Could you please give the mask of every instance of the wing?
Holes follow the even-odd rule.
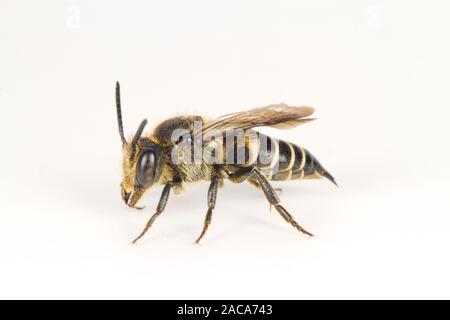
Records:
[[[314,118],[307,118],[314,113],[314,108],[310,107],[294,107],[283,104],[277,104],[259,108],[252,109],[248,111],[225,115],[219,118],[205,123],[202,130],[203,137],[211,137],[227,131],[239,129],[245,130],[247,129],[266,126],[281,129],[290,129],[307,122],[314,120]]]

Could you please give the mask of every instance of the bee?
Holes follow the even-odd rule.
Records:
[[[314,113],[313,107],[296,107],[280,104],[229,114],[216,119],[209,119],[199,116],[180,116],[166,120],[156,126],[151,134],[142,135],[147,122],[146,118],[142,121],[133,137],[127,141],[124,135],[121,107],[120,84],[116,82],[116,108],[119,132],[122,143],[123,158],[122,162],[123,178],[121,185],[121,197],[127,206],[138,209],[144,209],[137,205],[142,196],[155,186],[164,186],[155,212],[141,233],[133,242],[134,244],[148,232],[157,218],[163,213],[171,193],[180,194],[186,184],[201,181],[208,181],[210,185],[207,196],[208,207],[202,230],[195,243],[199,243],[210,226],[218,192],[225,179],[238,184],[247,181],[259,188],[264,194],[271,207],[273,206],[283,219],[302,233],[310,236],[314,236],[299,224],[289,212],[282,205],[276,190],[271,186],[271,181],[282,181],[304,179],[317,179],[326,178],[337,186],[335,179],[309,151],[292,143],[272,138],[258,132],[254,128],[266,126],[281,129],[290,129],[313,120],[310,116]]]

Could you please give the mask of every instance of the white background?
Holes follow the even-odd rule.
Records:
[[[0,135],[1,139],[0,228],[0,298],[449,298],[450,268],[449,132],[450,28],[448,1],[260,1],[105,1],[69,0],[24,1],[2,0],[0,4]],[[142,213],[125,207],[119,195],[121,147],[114,108],[114,81],[121,80],[126,133],[130,136],[145,116],[153,125],[170,116],[191,113],[212,116],[279,102],[316,106],[318,120],[292,131],[268,131],[278,137],[293,141],[309,149],[340,182],[340,189],[325,181],[301,181],[275,185],[283,188],[282,202],[303,225],[318,236],[311,240],[302,235],[269,210],[264,196],[250,185],[227,185],[219,194],[211,228],[200,246],[192,245],[201,230],[206,209],[207,183],[189,187],[183,196],[173,197],[149,234],[136,247],[130,244],[155,209],[161,190],[154,190],[141,201],[148,207]]]

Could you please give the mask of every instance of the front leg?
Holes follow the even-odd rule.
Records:
[[[144,236],[150,228],[156,219],[164,210],[168,201],[168,200],[173,184],[172,182],[168,182],[165,186],[158,204],[156,212],[150,219],[142,232],[133,242],[133,244],[134,244]]]
[[[218,188],[221,182],[222,182],[222,178],[215,174],[212,178],[208,193],[208,210],[205,218],[204,223],[203,229],[200,235],[196,241],[196,244],[198,244],[205,234],[211,222],[212,214],[212,212],[215,207],[217,195]]]

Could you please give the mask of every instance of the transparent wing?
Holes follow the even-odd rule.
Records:
[[[313,120],[315,119],[308,117],[314,113],[314,108],[310,107],[293,107],[282,103],[274,105],[252,109],[248,111],[229,114],[214,120],[208,121],[204,124],[202,131],[203,137],[209,137],[221,134],[228,131],[240,129],[244,130],[253,128],[266,126],[281,129],[290,129]]]

